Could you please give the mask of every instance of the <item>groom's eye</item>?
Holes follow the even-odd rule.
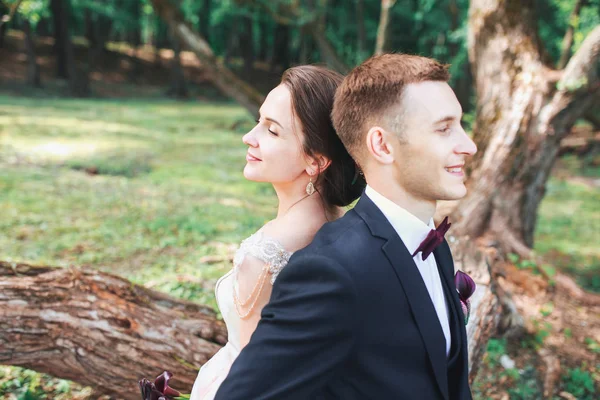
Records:
[[[437,130],[439,132],[443,134],[449,134],[451,132],[451,128],[450,126],[446,126],[444,127],[443,127]]]

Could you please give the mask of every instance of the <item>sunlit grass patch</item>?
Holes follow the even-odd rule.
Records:
[[[600,292],[600,189],[585,183],[572,182],[568,180],[551,178],[547,186],[547,192],[540,207],[535,239],[535,250],[546,257],[547,261],[559,268],[574,275],[582,286]]]

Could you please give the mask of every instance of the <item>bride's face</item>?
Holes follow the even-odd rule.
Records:
[[[303,176],[309,166],[302,150],[301,139],[303,134],[301,124],[294,116],[292,111],[291,94],[288,88],[284,85],[279,85],[269,93],[259,111],[260,117],[255,127],[243,137],[243,142],[249,146],[246,157],[247,163],[244,169],[244,176],[251,181],[268,182],[275,184],[285,184],[294,182]]]

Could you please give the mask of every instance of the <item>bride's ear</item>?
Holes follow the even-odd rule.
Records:
[[[306,170],[307,174],[313,176],[319,173],[323,173],[327,169],[331,163],[331,160],[324,156],[320,155],[316,155],[309,158],[308,163]]]

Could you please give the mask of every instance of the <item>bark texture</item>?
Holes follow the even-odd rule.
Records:
[[[214,311],[204,306],[176,299],[140,286],[118,277],[89,269],[67,269],[0,262],[0,364],[23,366],[61,378],[93,386],[100,393],[131,399],[139,398],[138,380],[144,377],[153,378],[166,369],[175,373],[175,387],[184,392],[190,392],[199,367],[215,353],[226,340],[226,330],[222,322],[216,320]]]

